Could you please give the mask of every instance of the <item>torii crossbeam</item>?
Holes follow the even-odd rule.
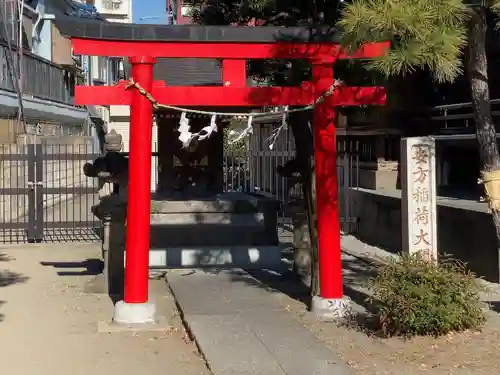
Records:
[[[334,84],[333,64],[339,59],[363,58],[368,59],[377,57],[384,53],[389,44],[377,43],[366,45],[354,54],[347,54],[337,43],[240,42],[192,42],[130,41],[72,38],[74,54],[97,56],[129,56],[132,66],[132,78],[161,104],[191,107],[211,106],[258,107],[272,105],[306,106],[312,103]],[[75,97],[76,105],[131,105],[130,133],[129,178],[126,248],[125,293],[124,301],[129,304],[140,304],[148,301],[148,272],[149,260],[151,154],[153,111],[152,103],[135,89],[126,90],[126,83],[122,82],[116,86],[109,87],[95,86],[77,86]],[[324,101],[315,106],[313,116],[318,235],[321,298],[330,303],[343,298],[337,175],[337,157],[335,133],[335,106],[383,105],[386,98],[385,89],[381,87],[340,87]],[[164,82],[153,82],[153,67],[157,57],[181,58],[185,57],[222,59],[223,87],[173,87]],[[247,87],[246,64],[247,59],[308,59],[312,64],[312,81],[297,87]]]

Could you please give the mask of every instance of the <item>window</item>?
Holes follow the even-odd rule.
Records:
[[[192,6],[188,5],[181,7],[181,15],[184,17],[191,17],[192,15]]]
[[[120,65],[121,67],[121,58],[111,58],[110,61],[110,70],[109,68],[110,76],[110,80],[109,84],[117,83],[121,78]]]
[[[91,61],[91,65],[92,79],[94,83],[97,81],[103,84],[107,82],[108,76],[108,58],[100,56],[92,56]]]
[[[102,0],[102,5],[104,9],[111,10],[117,10],[119,9],[122,2],[121,0]]]

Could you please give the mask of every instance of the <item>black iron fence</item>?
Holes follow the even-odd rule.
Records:
[[[85,177],[82,166],[100,156],[99,144],[89,137],[69,138],[62,144],[59,137],[40,137],[35,143],[24,145],[0,145],[0,242],[81,241],[100,241],[101,222],[91,213],[91,207],[99,202],[99,180]],[[286,207],[293,201],[301,201],[303,191],[296,178],[282,178],[277,172],[278,166],[282,166],[295,157],[295,145],[291,132],[283,128],[270,150],[268,138],[273,132],[272,125],[260,125],[255,127],[255,134],[236,147],[226,147],[223,162],[223,187],[226,192],[236,191],[262,194],[277,200],[282,204],[282,223],[287,222]],[[360,158],[345,141],[338,141],[339,155],[337,160],[341,219],[345,231],[353,231],[357,222],[357,211],[352,190],[358,187]],[[153,148],[153,154],[151,190],[156,190],[158,164],[156,143]]]
[[[21,242],[62,241],[99,241],[101,223],[91,214],[91,207],[98,202],[99,183],[97,179],[87,178],[83,173],[83,165],[99,156],[99,146],[91,140],[70,144],[56,144],[43,139],[38,143],[23,145],[0,145],[0,242],[9,243]]]
[[[237,149],[226,149],[224,154],[223,163],[223,190],[226,192],[247,192],[251,191],[251,187],[250,183],[251,179],[251,173],[249,159],[249,150],[246,144],[244,146]]]
[[[284,178],[277,173],[278,167],[283,166],[295,157],[295,142],[291,130],[282,128],[270,149],[270,136],[277,131],[273,124],[254,125],[254,134],[243,143],[238,144],[237,147],[226,147],[224,157],[224,190],[228,192],[233,191],[240,191],[263,195],[277,200],[281,205],[281,222],[285,225],[290,224],[291,219],[287,217],[287,206],[293,203],[299,204],[303,197],[302,187],[296,177]],[[371,147],[356,139],[338,139],[337,144],[338,153],[337,162],[339,193],[339,202],[340,218],[343,231],[349,233],[356,231],[358,220],[357,206],[353,192],[359,185],[359,166],[362,161],[370,156],[372,152]]]

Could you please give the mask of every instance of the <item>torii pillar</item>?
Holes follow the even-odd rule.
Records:
[[[120,324],[146,324],[155,322],[155,305],[148,300],[149,294],[148,286],[150,234],[150,210],[151,194],[150,190],[151,170],[153,111],[152,103],[137,90],[132,90],[130,97],[130,130],[128,198],[126,232],[126,250],[124,296],[124,300],[118,302],[115,306],[113,321]],[[130,58],[133,79],[148,92],[152,92],[153,82],[153,69],[156,62],[156,57],[141,56]]]
[[[163,58],[215,58],[223,60],[222,67],[224,86],[165,86],[164,82],[153,83],[153,73],[154,57],[131,57],[133,79],[160,103],[184,107],[226,107],[305,106],[314,103],[334,85],[333,66],[338,59],[375,58],[385,53],[389,43],[374,43],[363,46],[355,53],[347,53],[336,43],[231,43],[120,41],[81,39],[72,39],[74,53],[86,55],[115,56],[139,56],[149,54]],[[148,289],[151,151],[152,121],[152,104],[136,87],[125,92],[126,82],[117,86],[101,87],[77,87],[75,96],[78,104],[131,105],[131,117],[129,175],[125,283],[125,298],[115,306],[114,321],[120,323],[149,323],[154,321],[154,306],[148,302]],[[314,107],[315,164],[320,280],[320,296],[313,297],[312,308],[324,317],[340,315],[346,313],[342,284],[342,264],[340,246],[340,228],[339,221],[334,108],[340,106],[380,105],[385,103],[386,93],[384,87],[359,87],[341,86]],[[313,80],[296,87],[246,87],[246,59],[309,59],[313,66]]]
[[[320,285],[320,296],[313,296],[310,309],[325,317],[331,315],[344,316],[348,308],[343,297],[343,282],[341,252],[338,181],[337,172],[337,160],[335,114],[334,103],[328,98],[313,109],[314,157],[316,200],[319,275]],[[335,82],[332,66],[326,63],[313,64],[312,76],[318,96],[327,91]]]

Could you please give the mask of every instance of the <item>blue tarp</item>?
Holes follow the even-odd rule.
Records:
[[[30,7],[34,9],[36,9],[38,2],[38,0],[25,0],[25,4]]]

